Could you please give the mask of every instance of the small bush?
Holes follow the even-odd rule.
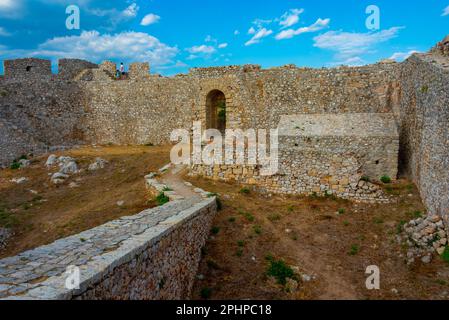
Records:
[[[292,280],[295,276],[293,269],[289,266],[282,260],[276,260],[271,258],[270,260],[270,264],[267,271],[267,275],[276,278],[277,282],[282,285],[286,285],[287,278],[292,278]]]
[[[205,299],[209,299],[211,297],[212,293],[212,290],[213,289],[205,287],[207,288],[202,288],[200,292],[200,294],[201,298]]]
[[[227,221],[232,223],[236,221],[236,218],[235,217],[231,217],[228,219],[229,220]]]
[[[220,199],[218,194],[216,193],[208,193],[208,197],[210,198],[212,197],[216,197],[216,200],[217,210],[220,211],[222,210],[222,204],[221,199]]]
[[[385,221],[381,218],[374,218],[374,220],[373,220],[375,224],[383,224],[384,222]]]
[[[340,208],[339,210],[338,208],[338,213],[341,215],[345,213],[345,209],[344,208]]]
[[[353,246],[352,244],[350,251],[349,250],[349,255],[354,256],[358,254],[360,249],[359,250],[359,246],[354,244]]]
[[[442,255],[442,259],[446,262],[449,263],[449,247],[448,245],[445,249],[445,250]]]
[[[169,202],[169,198],[163,193],[165,192],[161,192],[156,198],[156,202],[157,202],[159,206],[161,206]]]
[[[343,222],[344,226],[348,226],[351,224],[347,221],[345,221]]]
[[[19,169],[21,166],[21,164],[15,160],[14,160],[12,164],[10,165],[10,169],[15,170]]]
[[[251,213],[245,212],[242,213],[246,219],[250,222],[254,222],[255,220],[255,218]]]
[[[262,229],[261,226],[257,225],[256,224],[253,228],[254,232],[259,235],[262,233]]]
[[[215,226],[213,228],[212,226],[211,232],[212,234],[217,235],[219,233],[220,229],[219,227]]]
[[[240,247],[236,252],[236,256],[239,257],[243,256],[243,251]]]
[[[367,176],[362,176],[361,179],[361,181],[368,182],[370,182],[370,178]]]
[[[237,245],[240,247],[244,247],[245,243],[243,240],[241,240],[237,242]]]
[[[246,194],[246,195],[250,193],[250,189],[246,187],[243,187],[239,192],[242,194]]]
[[[219,266],[214,260],[210,259],[208,260],[207,261],[207,266],[211,269],[219,270],[220,268]]]
[[[426,85],[425,85],[421,87],[421,92],[423,93],[427,93],[429,89],[430,88]]]
[[[385,183],[383,184],[388,184],[392,182],[392,180],[389,176],[385,175],[380,178],[381,182]]]

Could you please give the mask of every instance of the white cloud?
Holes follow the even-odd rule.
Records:
[[[2,27],[0,27],[0,36],[5,36],[3,37],[7,36],[10,36],[11,34],[6,30]]]
[[[218,45],[218,48],[221,49],[228,47],[228,43],[222,43]]]
[[[194,46],[186,49],[189,53],[194,54],[199,54],[197,53],[206,54],[211,54],[215,52],[216,50],[213,46],[201,45],[199,46]]]
[[[449,14],[449,6],[447,6],[443,11],[442,16],[448,16]]]
[[[412,54],[417,53],[420,51],[412,50],[411,51],[405,52],[397,52],[392,55],[389,59],[395,60],[399,62],[406,60],[409,56],[410,57]]]
[[[272,30],[268,30],[265,28],[260,29],[262,30],[257,31],[251,39],[245,43],[245,46],[248,46],[259,43],[261,39],[266,37],[272,34],[273,32]]]
[[[3,55],[16,56],[36,56],[54,58],[76,58],[88,60],[94,62],[100,62],[107,59],[137,61],[147,61],[156,66],[159,65],[169,64],[179,51],[176,47],[171,47],[161,42],[156,38],[146,33],[134,32],[124,32],[116,34],[101,34],[97,31],[84,31],[78,36],[74,36],[56,37],[46,41],[33,50],[8,51],[2,52]]]
[[[357,57],[364,54],[372,52],[378,44],[389,41],[391,39],[397,37],[399,31],[403,27],[393,27],[391,28],[377,32],[359,33],[353,33],[338,31],[330,31],[314,38],[314,46],[319,48],[333,51],[336,53],[335,58],[339,60],[346,60]]]
[[[149,14],[147,14],[141,21],[140,25],[145,26],[147,26],[159,22],[160,18],[161,17],[152,13]]]
[[[125,9],[122,13],[123,16],[125,17],[132,18],[136,17],[139,10],[139,6],[135,3],[133,3]]]
[[[22,9],[23,1],[24,0],[0,0],[0,16],[1,16],[5,18],[16,18],[21,16],[23,12],[23,7]]]
[[[256,32],[255,28],[253,27],[251,27],[248,31],[247,33],[250,35],[257,33]]]
[[[299,22],[299,17],[304,11],[304,9],[290,9],[290,10],[282,15],[280,19],[279,25],[283,27],[281,28],[286,28],[296,24]]]
[[[239,30],[235,30],[234,32],[234,36],[235,34],[236,36],[240,34],[240,31]]]
[[[295,30],[294,29],[290,29],[284,30],[277,34],[275,38],[278,40],[289,39],[301,34],[306,33],[314,32],[322,30],[328,27],[330,22],[330,19],[323,19],[319,18],[315,23],[307,27],[303,27]]]

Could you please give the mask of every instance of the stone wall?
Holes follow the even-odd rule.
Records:
[[[4,63],[4,68],[5,78],[26,79],[30,79],[32,78],[37,79],[48,78],[52,76],[51,66],[51,62],[48,60],[32,58],[23,58],[25,59],[5,60]]]
[[[431,214],[436,214],[444,217],[448,223],[449,215],[449,59],[441,55],[429,54],[414,55],[403,64],[401,78],[402,98],[400,102],[401,115],[399,120],[401,129],[400,138],[400,157],[402,170],[415,181],[420,191],[423,200]]]
[[[89,69],[93,69],[98,68],[98,65],[84,60],[76,59],[60,59],[58,62],[58,78],[70,80],[74,78],[78,75],[84,70]]]
[[[61,81],[53,77],[49,79],[40,79],[32,78],[24,80],[20,79],[15,79],[0,81],[0,119],[16,129],[14,133],[18,141],[30,141],[10,149],[8,153],[15,157],[21,156],[24,152],[16,153],[12,150],[20,150],[31,144],[38,144],[45,147],[70,146],[86,142],[86,133],[84,117],[86,116],[86,97],[82,88],[73,82]],[[7,165],[12,157],[3,152],[0,156],[0,165]],[[0,149],[8,149],[8,141],[4,140],[0,138],[2,142]]]
[[[260,165],[218,165],[214,166],[196,165],[192,167],[192,174],[200,175],[226,181],[237,181],[245,184],[254,185],[266,191],[284,194],[295,194],[323,196],[332,194],[341,198],[372,202],[388,202],[388,197],[375,185],[365,180],[378,181],[384,176],[388,176],[392,179],[396,180],[398,169],[398,160],[399,138],[395,120],[393,114],[382,113],[380,114],[321,114],[290,116],[283,116],[279,125],[278,157],[279,161],[278,172],[271,176],[263,176],[260,171]]]
[[[164,206],[144,211],[137,215],[122,218],[70,237],[58,240],[51,244],[21,253],[17,256],[0,260],[0,298],[14,300],[32,299],[59,300],[76,299],[127,300],[146,300],[185,299],[189,298],[201,256],[201,249],[205,244],[216,209],[216,202],[214,196],[202,200],[190,199],[170,202]],[[66,281],[69,275],[65,273],[69,266],[79,267],[81,281],[79,289],[66,288]]]

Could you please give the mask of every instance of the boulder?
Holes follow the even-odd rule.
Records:
[[[54,156],[53,154],[49,156],[47,160],[45,165],[48,167],[50,167],[56,164],[58,159],[55,154]]]
[[[103,169],[106,165],[109,162],[101,158],[96,158],[94,163],[90,164],[88,168],[89,171],[95,171],[99,169]]]
[[[62,162],[60,165],[60,171],[58,172],[65,174],[73,173],[77,173],[79,171],[78,168],[78,167],[75,161],[71,160],[71,161]]]

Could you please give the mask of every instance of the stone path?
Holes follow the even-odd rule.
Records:
[[[38,287],[41,283],[51,277],[60,276],[66,272],[68,266],[82,266],[87,264],[94,258],[117,249],[121,243],[162,223],[171,217],[195,205],[207,197],[206,193],[199,189],[195,189],[190,185],[182,181],[179,174],[183,168],[176,167],[164,170],[162,181],[172,189],[170,193],[174,194],[176,200],[172,201],[161,207],[146,210],[136,215],[121,218],[73,236],[58,240],[51,244],[27,251],[15,256],[0,260],[0,298],[25,294],[29,290]]]

